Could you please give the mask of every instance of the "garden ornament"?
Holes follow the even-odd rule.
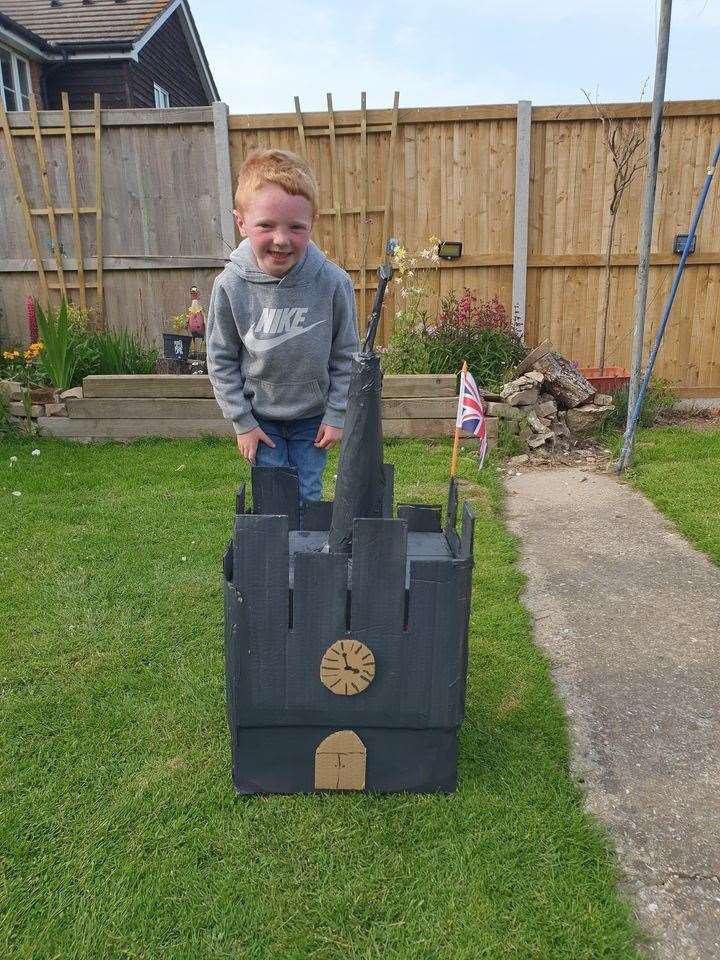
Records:
[[[187,311],[187,327],[188,331],[193,337],[202,338],[205,336],[205,318],[202,306],[200,304],[198,298],[199,294],[196,286],[192,286],[190,292],[191,298],[191,303]]]

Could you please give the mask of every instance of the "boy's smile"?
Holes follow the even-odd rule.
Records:
[[[280,278],[289,272],[302,258],[309,242],[313,219],[313,210],[310,201],[305,196],[288,194],[278,184],[266,184],[251,195],[243,211],[234,211],[236,221],[242,236],[249,238],[258,265],[262,271],[273,277]]]

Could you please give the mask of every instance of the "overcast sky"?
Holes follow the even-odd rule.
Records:
[[[367,91],[369,107],[391,107],[394,89],[400,90],[400,106],[428,106],[514,102],[526,98],[537,104],[584,103],[582,87],[604,102],[638,100],[647,80],[645,100],[651,100],[660,0],[436,0],[398,0],[394,2],[306,0],[227,4],[227,0],[190,0],[220,95],[234,113],[293,112],[293,95],[299,95],[303,111],[326,109],[326,92],[332,92],[335,109],[358,109],[361,89]],[[666,98],[678,100],[720,97],[720,0],[674,0]]]

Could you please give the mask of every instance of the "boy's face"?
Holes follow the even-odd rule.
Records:
[[[249,238],[257,263],[261,270],[271,276],[280,278],[302,259],[309,242],[313,220],[312,205],[304,196],[288,194],[276,184],[266,184],[252,194],[242,212],[235,210],[234,215],[242,236]]]

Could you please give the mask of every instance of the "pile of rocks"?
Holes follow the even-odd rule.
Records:
[[[21,384],[15,381],[0,380],[0,393],[6,398],[11,421],[23,432],[37,433],[37,421],[39,417],[64,417],[68,415],[66,400],[71,397],[82,397],[82,387],[77,387],[61,392],[51,387],[36,387],[27,389]]]
[[[499,394],[485,394],[488,416],[504,421],[513,433],[518,432],[530,452],[540,457],[569,451],[594,433],[598,427],[614,409],[611,396],[600,394],[575,366],[553,350],[552,344],[546,343],[530,353],[518,367],[515,378],[504,386]]]

